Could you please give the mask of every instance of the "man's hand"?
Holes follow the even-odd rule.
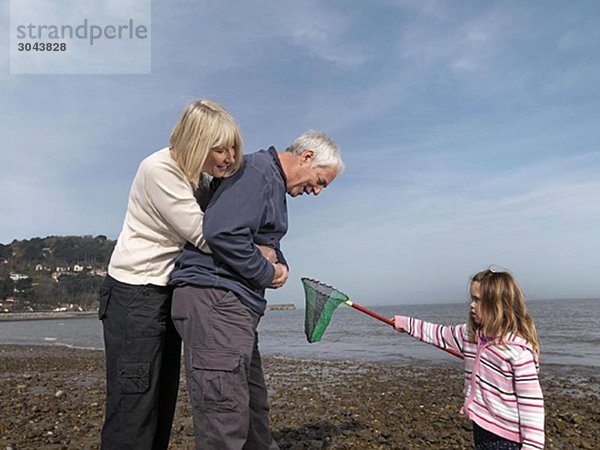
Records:
[[[286,282],[288,278],[288,267],[284,264],[278,263],[274,264],[275,272],[272,283],[269,287],[275,289],[282,287]]]
[[[257,247],[265,258],[274,265],[277,261],[277,257],[276,253],[273,248],[267,246],[261,245],[257,245]]]
[[[257,247],[261,252],[266,259],[273,264],[275,270],[272,282],[269,288],[276,289],[281,287],[287,282],[288,276],[288,269],[287,265],[277,262],[277,255],[273,248],[267,246],[261,245],[257,245]]]

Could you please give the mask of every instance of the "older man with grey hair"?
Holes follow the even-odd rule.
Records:
[[[189,243],[177,261],[170,282],[176,286],[173,297],[172,318],[183,340],[188,389],[193,407],[193,417],[197,449],[269,449],[278,448],[272,439],[269,426],[267,394],[258,347],[257,326],[266,308],[265,289],[281,287],[287,281],[288,266],[280,247],[280,241],[287,232],[287,216],[286,193],[293,197],[308,194],[319,195],[345,168],[335,141],[322,132],[308,131],[297,138],[285,151],[277,152],[273,147],[245,156],[243,165],[236,174],[223,180],[206,209],[204,220],[204,236],[213,254],[203,253]],[[273,248],[275,256],[269,261],[254,244]]]

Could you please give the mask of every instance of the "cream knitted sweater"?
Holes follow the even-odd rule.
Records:
[[[131,187],[124,223],[108,267],[109,275],[119,281],[135,285],[152,284],[166,286],[176,258],[187,241],[206,252],[210,252],[204,240],[202,233],[203,213],[194,196],[193,187],[175,161],[171,159],[169,148],[164,148],[152,154],[141,162]]]

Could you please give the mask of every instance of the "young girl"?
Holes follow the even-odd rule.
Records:
[[[473,421],[474,449],[542,449],[544,445],[544,414],[543,397],[538,378],[539,366],[539,346],[535,325],[526,310],[523,294],[511,274],[507,272],[489,269],[478,273],[472,279],[470,289],[470,312],[467,324],[452,326],[435,325],[413,318],[402,316],[394,316],[395,327],[423,341],[464,356],[465,371],[464,392],[465,401],[461,412]]]

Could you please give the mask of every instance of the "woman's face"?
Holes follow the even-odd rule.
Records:
[[[474,321],[477,325],[481,325],[481,301],[480,282],[474,281],[476,282],[472,282],[470,289],[471,302],[470,303],[470,313]]]
[[[210,150],[203,167],[203,171],[215,177],[220,178],[224,177],[228,172],[231,165],[235,164],[235,150],[233,147],[227,148],[215,147]]]

